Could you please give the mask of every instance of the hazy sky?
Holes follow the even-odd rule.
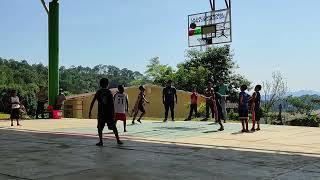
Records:
[[[174,66],[184,60],[185,51],[187,47],[187,15],[209,10],[209,0],[85,0],[60,0],[60,64],[66,66],[76,65],[89,66],[100,64],[110,64],[144,72],[148,59],[159,56],[162,63]],[[235,54],[234,59],[240,67],[237,71],[255,83],[270,79],[273,71],[281,71],[286,78],[291,90],[305,89],[320,90],[320,84],[318,78],[320,74],[319,48],[320,36],[319,10],[320,0],[270,0],[266,1],[256,0],[233,0],[233,37],[232,48]],[[47,64],[47,16],[39,0],[0,0],[0,57],[6,58],[25,59],[31,63],[40,63]],[[216,0],[221,4],[224,0]]]

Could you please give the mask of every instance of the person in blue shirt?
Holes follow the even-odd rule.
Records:
[[[242,124],[242,132],[249,132],[248,127],[248,109],[249,97],[250,97],[245,91],[247,90],[247,86],[246,85],[242,85],[240,88],[241,91],[239,95],[239,101],[238,108],[239,118]]]

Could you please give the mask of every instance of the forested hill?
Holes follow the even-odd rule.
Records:
[[[98,65],[92,68],[79,66],[70,68],[60,67],[60,87],[64,89],[70,94],[77,94],[95,91],[98,87],[99,78],[106,77],[110,80],[110,89],[120,84],[127,86],[134,85],[155,84],[163,87],[168,80],[172,80],[175,87],[180,90],[191,91],[196,88],[199,93],[203,93],[207,86],[209,80],[213,81],[216,88],[218,88],[218,82],[222,82],[229,86],[229,100],[237,103],[238,95],[237,89],[244,84],[250,87],[251,82],[242,75],[235,72],[238,67],[233,59],[233,53],[231,53],[230,46],[222,46],[220,47],[209,48],[205,51],[193,49],[186,52],[186,59],[174,67],[165,64],[161,64],[159,57],[155,57],[150,59],[149,63],[146,67],[145,76],[138,72],[125,69],[120,69],[114,66],[102,65]],[[26,104],[31,108],[35,108],[35,92],[37,92],[40,86],[47,86],[48,72],[47,67],[41,64],[28,64],[27,61],[20,61],[0,59],[0,99],[3,102],[4,95],[11,89],[16,89],[21,97],[27,101]]]
[[[115,87],[119,84],[128,85],[133,81],[143,77],[143,76],[140,72],[134,71],[124,68],[125,69],[120,69],[114,66],[106,65],[97,65],[92,68],[88,67],[76,66],[78,67],[72,66],[69,68],[62,66],[59,71],[60,73],[60,87],[73,94],[95,91],[98,87],[99,78],[106,77],[110,80],[110,87]],[[33,91],[37,90],[39,86],[47,86],[48,76],[48,68],[41,64],[28,64],[26,60],[21,61],[11,60],[13,59],[8,60],[0,58],[0,88],[3,89],[13,88],[18,89],[22,94],[26,93],[22,91]]]
[[[42,64],[30,64],[25,60],[20,61],[9,59],[11,60],[0,58],[0,111],[3,110],[4,103],[3,102],[7,95],[9,90],[16,89],[21,97],[26,101],[29,106],[35,106],[35,94],[38,90],[40,85],[46,87],[48,82],[48,68]],[[125,69],[120,69],[114,66],[106,65],[97,65],[92,68],[88,67],[76,66],[78,67],[73,66],[69,68],[64,67],[60,67],[60,87],[67,91],[68,94],[76,94],[88,92],[92,92],[97,91],[99,79],[106,76],[110,81],[110,87],[115,87],[120,84],[127,86],[136,81],[144,76],[140,72],[134,71],[124,68]]]

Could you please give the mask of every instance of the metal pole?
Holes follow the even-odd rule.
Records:
[[[48,32],[49,36],[49,61],[48,65],[49,73],[48,71],[49,81],[48,93],[49,101],[49,105],[54,105],[55,103],[56,96],[58,95],[59,87],[59,5],[58,0],[53,0],[53,1],[49,3],[48,29],[50,31]]]
[[[215,0],[209,0],[211,9],[213,11],[215,11]]]
[[[44,0],[40,0],[47,14],[49,13],[49,10],[47,6],[46,5]]]

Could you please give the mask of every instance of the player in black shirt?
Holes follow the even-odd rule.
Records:
[[[162,96],[164,107],[165,105],[165,117],[164,122],[166,122],[168,117],[168,112],[170,108],[171,114],[172,121],[174,121],[174,107],[176,102],[177,104],[177,95],[176,90],[172,85],[172,81],[170,80],[169,79],[166,86],[163,90],[163,96]]]
[[[116,125],[116,122],[114,118],[114,103],[113,96],[111,92],[107,87],[108,87],[108,79],[104,78],[103,77],[100,81],[100,88],[96,93],[92,101],[90,108],[89,114],[89,118],[91,118],[91,112],[93,107],[96,100],[98,101],[98,115],[97,119],[98,119],[97,127],[100,141],[95,145],[99,146],[103,146],[102,133],[106,123],[107,123],[108,129],[113,131],[116,137],[118,145],[119,144],[124,144],[120,141],[119,137],[118,132]]]
[[[252,96],[250,100],[251,104],[252,120],[252,127],[251,131],[260,130],[260,120],[262,112],[260,105],[261,97],[260,92],[262,88],[262,86],[261,85],[257,85],[255,88],[255,91]],[[255,129],[255,125],[257,122],[257,129]]]

